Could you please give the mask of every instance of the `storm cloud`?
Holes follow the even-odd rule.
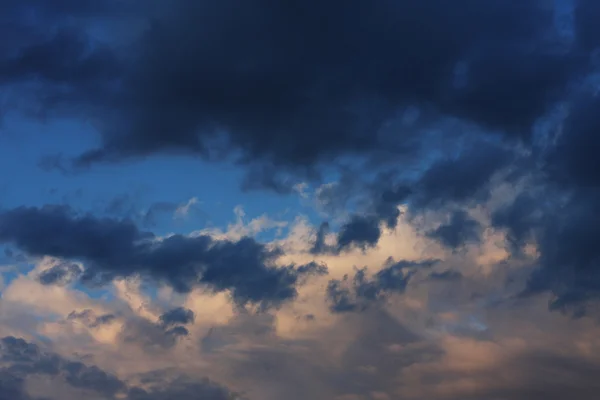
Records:
[[[281,4],[266,0],[243,2],[232,0],[212,4],[179,0],[166,5],[156,1],[143,8],[138,1],[127,7],[115,1],[98,6],[62,2],[55,7],[31,3],[28,8],[44,10],[47,15],[92,15],[99,19],[129,16],[148,21],[148,28],[140,34],[133,50],[125,54],[116,46],[87,45],[85,32],[79,25],[40,41],[32,37],[11,53],[0,76],[12,82],[36,78],[49,85],[64,84],[73,96],[54,96],[54,102],[75,108],[75,99],[92,115],[103,120],[99,127],[103,140],[102,146],[79,157],[79,164],[116,160],[164,152],[190,153],[206,157],[238,154],[243,162],[263,161],[300,172],[328,159],[349,154],[361,155],[398,154],[414,148],[411,134],[385,133],[384,125],[405,108],[415,106],[442,115],[453,116],[514,137],[528,138],[533,122],[564,94],[569,82],[585,71],[587,34],[568,52],[558,52],[553,10],[539,1],[462,1],[460,8],[440,0],[413,2],[307,1]],[[15,24],[27,22],[13,1],[6,7],[16,13]]]

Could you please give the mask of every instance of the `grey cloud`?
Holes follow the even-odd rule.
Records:
[[[186,325],[184,324],[194,323],[195,315],[193,311],[183,307],[179,307],[168,311],[161,315],[159,319],[162,325],[167,326],[179,324]]]
[[[125,343],[143,347],[147,352],[160,351],[171,348],[177,344],[179,340],[189,335],[188,329],[181,325],[168,326],[161,323],[154,323],[142,318],[131,318],[126,321],[119,335],[121,340]]]
[[[90,309],[85,309],[80,311],[73,311],[67,316],[67,320],[73,320],[80,321],[84,323],[91,328],[95,328],[104,325],[112,323],[117,317],[113,314],[108,314],[96,315],[94,311]]]
[[[435,272],[430,274],[428,278],[431,280],[436,281],[455,281],[460,280],[463,278],[463,274],[457,271],[447,270],[446,271],[440,272]]]
[[[43,285],[66,285],[76,280],[83,272],[80,266],[74,263],[62,262],[43,271],[39,274],[38,279]]]
[[[254,303],[266,308],[278,305],[297,296],[296,285],[301,283],[306,276],[326,274],[326,267],[316,264],[276,266],[275,261],[282,253],[280,249],[271,249],[247,236],[237,241],[216,240],[206,235],[194,237],[174,235],[158,241],[152,233],[141,231],[131,221],[106,218],[97,218],[91,215],[79,215],[62,206],[46,206],[41,208],[29,208],[23,207],[0,212],[0,242],[11,243],[32,256],[47,255],[67,259],[78,259],[86,263],[86,268],[80,278],[84,283],[100,284],[117,277],[126,277],[138,274],[168,283],[178,292],[187,292],[196,286],[205,286],[215,291],[230,290],[234,301],[240,305]],[[64,265],[48,272],[47,283],[54,283],[66,274]]]
[[[426,382],[431,382],[431,388],[448,384],[448,389],[440,393],[437,398],[444,400],[487,400],[504,399],[527,400],[559,400],[573,396],[585,400],[591,400],[595,398],[599,386],[595,378],[598,372],[599,364],[594,361],[589,361],[582,357],[564,355],[551,350],[534,350],[521,352],[496,365],[485,368],[468,375],[442,368],[438,370],[423,368],[425,372],[419,378]],[[457,385],[452,389],[450,382],[458,380],[462,378],[472,379],[479,383],[470,388]],[[423,396],[436,391],[429,392],[425,389]]]
[[[480,223],[472,218],[464,211],[457,211],[451,214],[449,222],[440,226],[426,235],[440,242],[445,246],[455,249],[469,243],[479,243],[482,231],[482,227]]]
[[[59,355],[43,350],[37,345],[15,337],[0,338],[0,359],[4,365],[0,368],[0,400],[59,400],[53,397],[46,397],[42,398],[29,396],[25,384],[27,378],[38,375],[42,375],[57,379],[62,379],[71,387],[102,395],[106,400],[120,398],[128,400],[163,400],[175,398],[186,399],[198,398],[214,400],[232,400],[241,398],[226,388],[208,379],[192,379],[182,376],[175,379],[168,379],[160,373],[155,374],[155,378],[149,388],[143,389],[139,387],[129,385],[115,376],[104,371],[95,366],[89,366],[80,362],[68,360]]]
[[[38,374],[65,379],[67,383],[76,388],[88,389],[111,398],[125,388],[125,384],[113,375],[108,374],[94,366],[87,366],[79,362],[67,360],[55,354],[43,351],[36,345],[14,337],[0,338],[0,358],[7,366],[2,367],[2,373],[12,377],[13,381],[19,382],[30,375]]]
[[[170,383],[166,388],[158,385],[149,390],[138,388],[130,389],[128,396],[128,400],[157,400],[186,399],[221,400],[235,400],[240,398],[237,394],[233,393],[221,386],[208,380],[198,382],[188,379],[183,378]]]
[[[412,150],[410,135],[385,134],[385,123],[407,107],[418,106],[433,115],[450,115],[511,136],[528,139],[533,122],[564,94],[569,82],[586,70],[595,25],[588,23],[584,13],[578,12],[579,43],[569,52],[557,53],[552,10],[539,1],[519,2],[494,0],[489,6],[473,0],[466,0],[459,12],[442,0],[427,0],[416,5],[409,2],[307,1],[297,4],[273,4],[267,0],[257,0],[240,5],[236,0],[228,0],[215,5],[178,0],[166,10],[161,2],[108,2],[101,6],[84,6],[64,1],[52,7],[38,1],[29,6],[47,17],[39,24],[59,24],[69,15],[91,15],[106,22],[123,16],[148,22],[133,51],[122,52],[115,46],[87,46],[85,29],[73,29],[50,38],[25,35],[26,18],[19,11],[18,2],[8,1],[4,10],[11,15],[20,38],[0,77],[12,82],[36,78],[50,87],[61,83],[68,94],[46,95],[48,108],[60,106],[79,115],[92,116],[102,122],[99,127],[104,143],[78,158],[79,164],[118,160],[158,153],[192,154],[212,158],[235,154],[238,160],[260,171],[252,180],[279,187],[278,179],[263,178],[280,169],[312,176],[313,165],[351,154],[370,159],[393,158]],[[581,4],[579,9],[594,10],[589,1]],[[323,29],[323,21],[329,21],[328,29]]]
[[[426,170],[416,185],[415,194],[412,200],[413,206],[422,207],[440,207],[450,204],[461,204],[468,201],[479,200],[485,200],[489,195],[489,184],[493,175],[509,165],[515,158],[513,151],[495,143],[476,140],[470,140],[466,147],[459,150],[459,154],[455,156],[445,157],[436,161]]]
[[[390,258],[383,268],[371,277],[367,275],[368,271],[366,267],[361,269],[356,269],[354,277],[345,276],[340,280],[335,279],[329,281],[326,291],[326,296],[332,312],[337,313],[353,312],[366,310],[373,304],[385,298],[392,292],[403,293],[414,273],[420,269],[432,268],[439,260],[429,260],[416,262],[408,261],[402,261],[396,262]]]

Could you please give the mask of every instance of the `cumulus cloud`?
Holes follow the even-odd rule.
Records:
[[[94,312],[74,300],[70,305],[75,311],[64,313],[65,319],[85,324],[90,330],[103,328],[95,323],[117,318],[110,323],[120,333],[111,341],[100,341],[93,336],[82,342],[66,325],[54,324],[46,314],[36,314],[47,328],[40,330],[55,347],[54,353],[38,350],[39,354],[57,354],[59,367],[68,354],[78,353],[84,366],[71,367],[80,376],[90,376],[81,387],[66,371],[51,376],[52,388],[58,391],[60,380],[68,390],[81,390],[73,398],[90,395],[96,386],[87,368],[97,362],[98,369],[113,377],[125,398],[159,399],[177,395],[183,398],[198,396],[233,396],[230,392],[241,392],[242,398],[279,398],[287,393],[290,399],[372,398],[441,399],[515,397],[564,395],[573,391],[584,399],[593,398],[594,372],[599,364],[600,345],[594,320],[586,317],[574,321],[559,313],[548,313],[546,303],[537,297],[518,300],[524,303],[517,307],[497,296],[505,291],[503,279],[509,269],[514,269],[513,278],[525,285],[528,274],[515,274],[523,268],[510,263],[493,266],[493,275],[477,267],[477,262],[462,253],[446,253],[446,259],[430,260],[422,256],[410,261],[389,260],[381,265],[368,261],[390,253],[384,241],[366,252],[356,250],[372,269],[353,269],[355,254],[334,255],[345,267],[338,266],[349,275],[336,281],[324,276],[300,288],[297,300],[280,308],[261,312],[231,308],[226,314],[207,293],[204,298],[195,292],[176,294],[169,301],[170,307],[163,307],[164,299],[147,297],[131,302],[129,311],[120,308],[117,302],[108,303],[109,308]],[[35,399],[43,372],[30,372],[18,375],[13,368],[3,382],[8,393],[23,393]],[[404,239],[436,243],[425,235],[404,230],[410,219],[405,217],[397,222]],[[563,377],[562,385],[548,387],[543,385],[545,373]],[[176,327],[185,328],[185,336],[170,332]],[[202,379],[206,375],[232,389]],[[31,283],[44,287],[32,273]],[[579,371],[576,379],[569,378],[573,371]],[[228,315],[220,319],[213,310]],[[150,312],[138,310],[140,303]],[[111,389],[109,385],[100,385],[104,391]],[[74,291],[68,285],[59,290]],[[549,335],[548,326],[557,329]],[[566,340],[569,346],[556,346]]]

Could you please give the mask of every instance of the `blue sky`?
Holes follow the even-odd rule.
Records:
[[[69,175],[56,170],[45,170],[39,166],[40,160],[57,154],[74,155],[92,146],[94,142],[94,132],[90,127],[72,120],[52,121],[41,123],[10,115],[6,119],[2,136],[1,159],[3,170],[12,172],[3,176],[2,185],[3,207],[8,208],[24,205],[29,206],[39,206],[49,203],[66,203],[85,212],[102,212],[115,200],[125,197],[129,198],[136,210],[142,212],[156,203],[165,202],[182,205],[196,197],[198,212],[186,219],[175,221],[173,215],[168,218],[161,218],[161,224],[154,228],[163,233],[174,232],[187,232],[212,226],[224,228],[236,218],[234,212],[235,207],[241,206],[249,218],[257,217],[265,213],[283,220],[291,221],[298,213],[314,216],[314,210],[296,194],[275,197],[268,193],[257,191],[248,192],[241,188],[242,170],[227,163],[207,163],[192,157],[157,156],[138,161],[100,167],[84,173]]]

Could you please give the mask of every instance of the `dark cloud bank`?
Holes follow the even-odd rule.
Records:
[[[13,244],[33,256],[52,256],[60,258],[83,261],[86,266],[85,270],[72,263],[62,263],[42,272],[38,278],[42,284],[64,283],[78,279],[86,284],[93,285],[106,283],[115,278],[139,275],[169,284],[178,292],[188,292],[196,286],[206,287],[217,292],[229,290],[234,301],[240,305],[257,304],[266,309],[296,297],[296,288],[306,277],[327,273],[326,267],[315,263],[278,267],[274,263],[282,253],[279,249],[271,249],[251,238],[243,238],[237,241],[216,240],[206,235],[194,237],[175,235],[159,240],[152,233],[140,231],[131,221],[96,217],[89,215],[80,215],[63,206],[47,206],[42,208],[20,208],[0,212],[0,242]],[[182,311],[180,316],[177,312],[163,316],[163,323],[168,325],[178,318],[183,319],[191,317]]]
[[[173,381],[167,385],[152,384],[150,389],[144,389],[131,385],[108,373],[95,366],[90,366],[80,362],[67,359],[57,354],[42,349],[37,345],[15,337],[9,336],[0,339],[0,360],[3,364],[0,368],[0,400],[43,400],[43,398],[29,395],[27,384],[27,378],[42,377],[63,381],[76,391],[76,395],[80,398],[122,399],[133,400],[162,400],[180,398],[196,398],[210,400],[232,400],[238,398],[236,394],[221,386],[208,380],[202,380],[192,381],[183,377]]]
[[[586,79],[598,68],[599,6],[594,0],[575,1],[570,40],[556,28],[555,11],[550,2],[533,0],[390,1],[275,1],[267,0],[210,2],[179,0],[165,2],[2,1],[3,32],[1,44],[0,82],[4,88],[20,88],[25,101],[7,103],[9,107],[23,103],[40,115],[68,115],[91,119],[98,129],[101,145],[68,161],[75,168],[144,157],[159,153],[187,154],[210,159],[231,159],[248,168],[248,187],[266,186],[285,193],[289,176],[319,181],[321,168],[342,163],[356,171],[390,172],[366,187],[373,200],[339,230],[336,249],[325,249],[321,233],[313,251],[340,251],[355,246],[364,248],[376,245],[383,225],[393,229],[399,202],[408,202],[412,211],[458,207],[487,199],[491,178],[506,170],[512,180],[526,177],[533,182],[528,201],[519,200],[495,216],[496,228],[508,230],[516,252],[529,240],[536,240],[541,255],[537,272],[532,275],[525,294],[550,291],[557,297],[550,307],[565,310],[600,298],[600,254],[595,239],[600,233],[599,113],[600,100]],[[68,216],[61,209],[22,209],[5,211],[0,218],[0,239],[14,243],[31,254],[84,259],[91,265],[81,278],[90,281],[142,272],[166,281],[182,292],[199,283],[218,290],[231,289],[239,302],[276,302],[295,296],[294,286],[303,274],[318,267],[272,269],[273,252],[249,238],[234,242],[176,236],[151,244],[152,236],[127,223]],[[429,234],[451,248],[478,239],[478,227],[457,213],[449,224]],[[107,24],[117,21],[136,21],[128,31],[129,40],[92,38],[85,27],[92,23]],[[560,129],[540,133],[538,122],[554,114],[560,104],[568,111]],[[58,280],[62,272],[56,271],[45,279]]]

